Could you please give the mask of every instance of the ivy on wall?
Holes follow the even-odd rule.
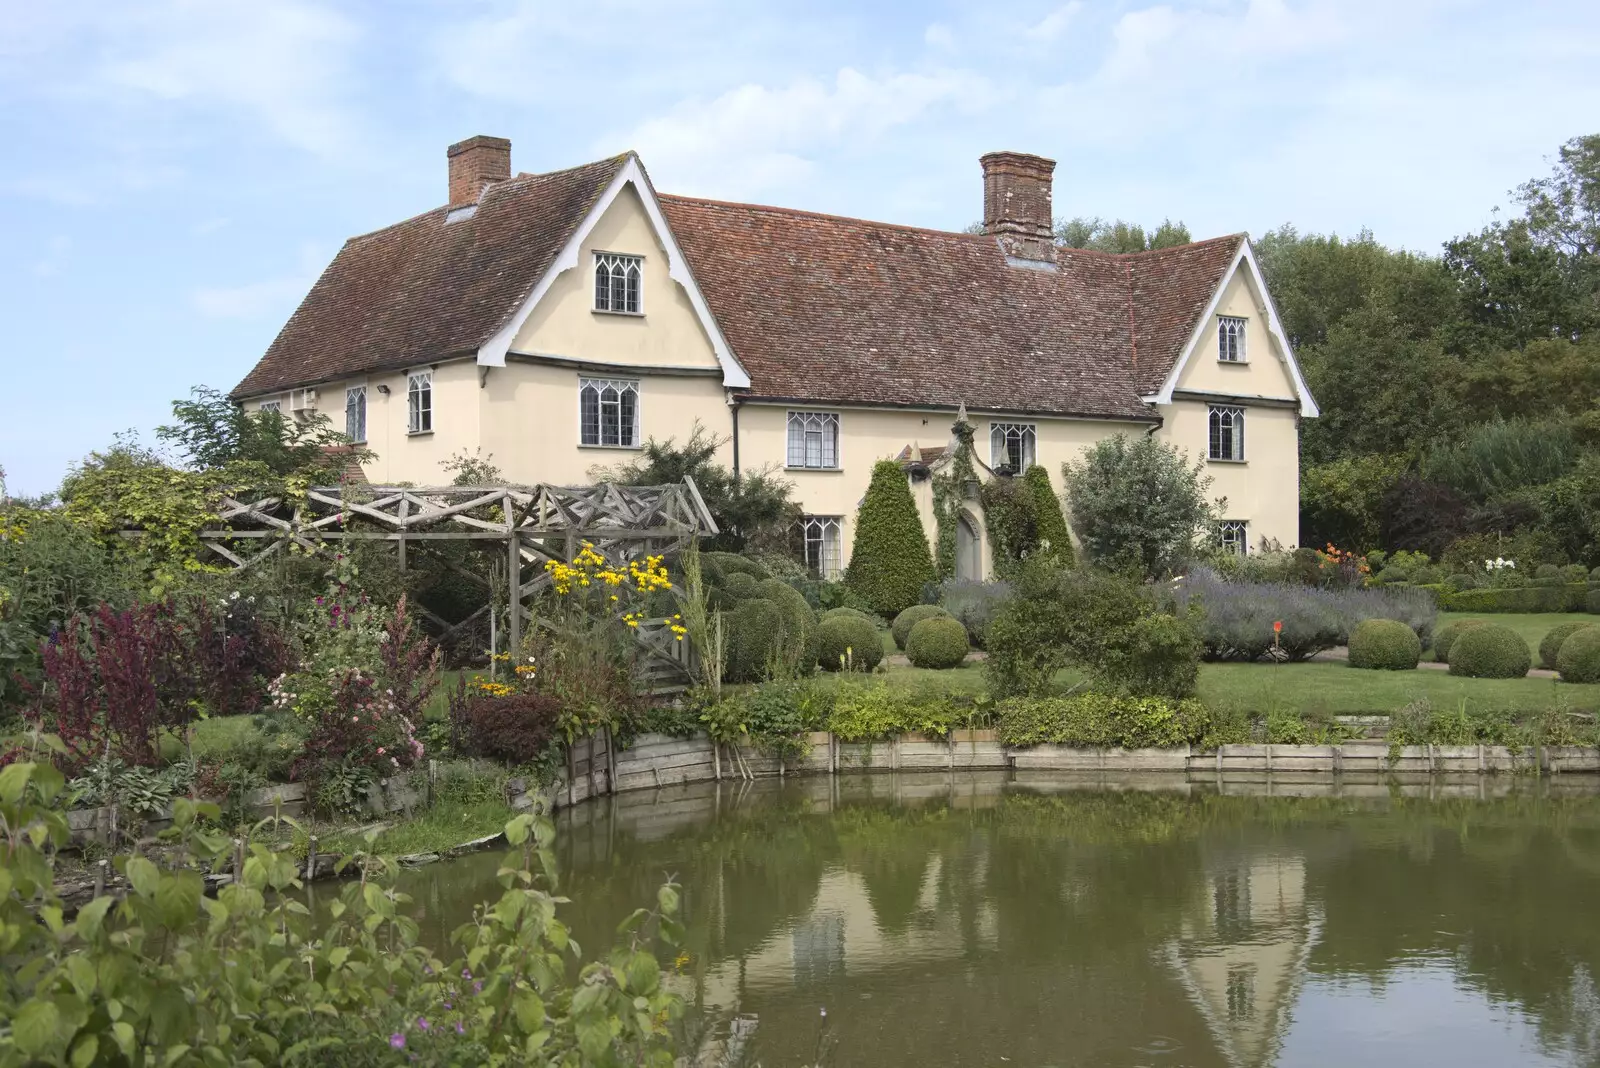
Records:
[[[974,427],[966,419],[964,406],[952,427],[953,449],[943,470],[932,477],[933,510],[936,524],[935,567],[940,580],[955,576],[957,533],[964,485],[978,478],[973,460]]]

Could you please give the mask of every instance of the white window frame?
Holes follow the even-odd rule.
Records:
[[[807,570],[813,577],[829,581],[836,580],[842,572],[842,537],[843,517],[826,515],[802,515],[800,522],[803,556]]]
[[[840,470],[840,418],[837,413],[814,411],[792,410],[787,412],[786,431],[786,467],[793,469]]]
[[[276,412],[281,415],[282,402],[281,399],[275,399],[260,402],[257,411],[262,413],[267,412]]]
[[[1241,556],[1248,554],[1248,520],[1224,520],[1219,523],[1219,546],[1225,550]]]
[[[365,443],[367,438],[368,398],[367,385],[362,384],[345,387],[345,435],[354,443]],[[357,409],[358,423],[352,427],[352,405]],[[352,433],[353,429],[360,433]]]
[[[1219,316],[1218,329],[1218,362],[1243,364],[1247,362],[1246,339],[1248,321],[1245,317],[1227,316]]]
[[[991,446],[990,467],[995,470],[1006,468],[1021,476],[1036,460],[1037,434],[1036,423],[992,422],[990,426],[990,442]],[[1021,460],[1020,465],[1011,465],[1012,444]]]
[[[1210,405],[1208,412],[1208,443],[1207,454],[1208,460],[1216,462],[1245,462],[1245,407],[1233,405]]]
[[[640,448],[642,413],[640,382],[636,379],[619,379],[580,377],[578,392],[579,447],[604,448]],[[595,394],[596,415],[592,436],[584,415],[585,395],[591,391]],[[617,441],[606,441],[606,413],[608,405],[614,405],[616,414]],[[632,426],[628,427],[623,425],[624,397],[632,395]],[[608,399],[608,392],[616,395]]]
[[[428,434],[433,432],[432,371],[420,371],[408,374],[407,393],[408,435]]]
[[[594,252],[594,311],[603,313],[633,315],[643,315],[643,257],[638,255],[603,252]],[[601,283],[602,275],[608,282],[602,291]]]

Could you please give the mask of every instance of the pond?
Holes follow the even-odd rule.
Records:
[[[888,775],[700,785],[605,798],[560,814],[558,848],[569,924],[590,954],[609,947],[615,924],[672,873],[682,885],[687,944],[671,981],[717,1031],[754,1029],[746,1051],[767,1068],[823,1062],[835,1065],[1207,1066],[1588,1065],[1600,1059],[1600,797],[1586,788],[1504,779],[1405,794],[1381,785],[1292,798],[1184,784],[1160,789],[1114,789],[1057,775]],[[406,873],[427,937],[441,943],[477,901],[497,895],[498,854],[483,854]]]

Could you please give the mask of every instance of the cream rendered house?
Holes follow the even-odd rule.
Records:
[[[983,157],[985,234],[949,233],[777,208],[657,194],[634,153],[545,174],[511,174],[509,141],[478,136],[449,148],[449,204],[346,243],[258,364],[231,394],[244,407],[322,413],[376,454],[364,473],[372,483],[439,484],[442,462],[463,450],[488,457],[514,482],[587,483],[591,469],[624,459],[649,439],[687,438],[697,422],[725,440],[719,458],[733,469],[781,468],[803,508],[807,560],[818,573],[836,574],[848,560],[854,514],[876,460],[901,457],[914,481],[930,538],[934,531],[924,467],[937,466],[957,410],[967,410],[986,477],[1040,462],[1059,486],[1061,464],[1106,435],[1151,433],[1208,462],[1214,494],[1228,499],[1227,541],[1241,552],[1266,540],[1294,544],[1298,525],[1298,420],[1318,414],[1268,296],[1248,239],[1240,234],[1126,257],[1057,247],[1050,238],[1052,161],[1010,152]],[[981,512],[974,506],[963,522],[962,573],[987,573]]]

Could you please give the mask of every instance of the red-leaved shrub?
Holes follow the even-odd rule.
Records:
[[[555,697],[543,694],[513,693],[501,696],[483,694],[467,698],[464,707],[469,746],[476,755],[516,764],[524,764],[535,760],[547,750],[557,735],[560,704]]]

